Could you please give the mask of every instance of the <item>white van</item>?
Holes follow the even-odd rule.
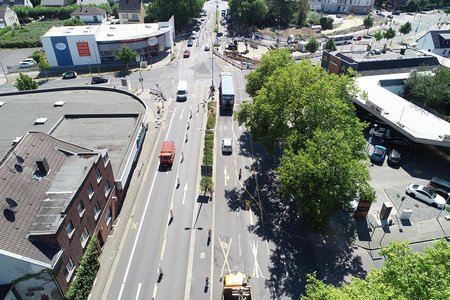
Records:
[[[179,101],[186,101],[187,99],[188,90],[187,89],[187,81],[183,80],[180,80],[178,84],[177,92],[176,96],[176,100]]]
[[[311,29],[317,33],[321,33],[322,29],[322,26],[320,25],[313,25],[312,27],[311,25]]]

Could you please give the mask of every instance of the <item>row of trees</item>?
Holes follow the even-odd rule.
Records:
[[[178,30],[187,24],[191,18],[196,17],[200,12],[202,8],[203,4],[203,0],[154,0],[149,3],[146,9],[146,22],[163,21],[167,21],[173,15],[175,18],[175,25]]]
[[[381,268],[372,270],[365,279],[353,278],[349,284],[345,284],[341,287],[336,287],[326,284],[312,275],[309,276],[308,284],[306,287],[306,295],[301,298],[303,300],[314,300],[318,299],[325,300],[357,300],[361,299],[370,300],[381,299],[385,300],[390,299],[406,300],[413,299],[449,299],[450,293],[450,283],[448,279],[450,270],[450,245],[444,240],[440,240],[431,247],[427,247],[418,253],[414,253],[407,243],[402,243],[394,242],[386,248],[381,250],[380,254],[385,257],[385,263]]]
[[[283,198],[295,200],[302,216],[313,228],[325,227],[336,210],[341,208],[356,194],[357,190],[371,190],[367,182],[369,178],[367,159],[364,149],[365,143],[362,132],[365,126],[356,118],[353,105],[350,99],[357,93],[353,78],[349,76],[330,75],[318,66],[311,65],[307,60],[295,64],[288,50],[283,49],[269,52],[262,59],[259,67],[247,76],[246,92],[253,98],[253,103],[244,103],[236,116],[239,123],[246,126],[254,139],[263,145],[270,152],[280,148],[283,154],[277,171],[279,176],[279,191]]]

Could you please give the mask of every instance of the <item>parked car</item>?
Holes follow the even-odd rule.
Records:
[[[376,145],[373,150],[372,154],[370,156],[371,161],[383,164],[386,154],[386,148],[380,145]]]
[[[428,185],[429,188],[442,195],[448,197],[450,197],[450,182],[441,178],[435,177],[433,177],[430,181]]]
[[[400,164],[401,158],[401,152],[396,149],[392,149],[389,153],[388,158],[388,164],[395,165],[393,166],[398,166]]]
[[[210,45],[209,44],[205,44],[204,49],[204,51],[210,51]]]
[[[35,60],[31,58],[29,58],[22,60],[19,64],[19,68],[28,68],[35,67],[37,64]]]
[[[355,41],[359,41],[362,40],[362,36],[360,35],[358,36],[354,36],[353,40]]]
[[[192,47],[193,45],[193,40],[191,39],[189,39],[187,43],[188,48],[189,47]]]
[[[190,56],[190,52],[187,48],[185,51],[184,49],[183,56],[185,58],[189,58]]]
[[[412,197],[416,198],[425,202],[437,208],[444,208],[445,203],[446,205],[446,200],[431,189],[418,184],[414,184],[410,183],[406,188],[406,194]]]
[[[77,73],[74,71],[69,71],[62,74],[62,79],[72,79],[77,77]]]
[[[384,138],[390,138],[390,129],[388,129],[384,127],[374,126],[376,127],[371,128],[369,132],[370,135],[373,136]]]
[[[232,139],[230,138],[223,138],[222,141],[222,153],[225,154],[231,154],[232,152]]]
[[[91,84],[95,84],[106,83],[108,82],[108,78],[101,76],[93,76],[91,80]]]
[[[393,15],[388,15],[387,18],[392,19],[393,19]]]

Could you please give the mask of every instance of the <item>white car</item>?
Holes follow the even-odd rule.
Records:
[[[29,58],[22,60],[19,64],[19,68],[28,68],[35,67],[37,65],[36,61],[33,60],[35,59]]]
[[[225,153],[231,154],[232,152],[232,139],[230,138],[223,138],[222,141],[222,153],[227,154]]]
[[[209,44],[205,44],[204,49],[204,51],[209,51],[210,49],[210,48]]]
[[[372,136],[374,136],[382,138],[390,138],[390,129],[389,129],[382,127],[375,127],[370,129],[369,134]]]
[[[410,183],[406,188],[406,194],[423,201],[431,205],[440,209],[444,208],[446,201],[443,197],[439,195],[435,192],[429,188],[421,185]]]

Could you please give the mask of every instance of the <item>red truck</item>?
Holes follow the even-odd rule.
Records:
[[[172,141],[164,141],[162,145],[159,157],[160,161],[160,165],[164,167],[169,167],[170,169],[173,164],[175,156],[176,150],[175,143]]]

